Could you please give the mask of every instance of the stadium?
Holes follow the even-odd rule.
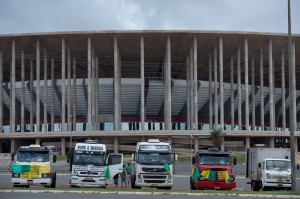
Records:
[[[144,31],[102,31],[80,32],[56,32],[0,35],[0,83],[4,86],[0,87],[0,127],[2,131],[0,138],[0,153],[15,152],[19,146],[31,144],[51,145],[57,153],[64,155],[78,142],[88,139],[96,139],[107,146],[110,151],[128,153],[134,151],[136,142],[153,138],[172,142],[175,153],[189,154],[200,148],[207,148],[213,145],[209,132],[221,128],[224,137],[221,148],[227,151],[243,152],[251,146],[290,147],[289,135],[290,114],[296,117],[296,125],[300,119],[300,94],[299,90],[300,78],[297,79],[299,58],[297,52],[300,40],[300,35],[293,35],[292,62],[297,72],[289,75],[288,50],[288,38],[287,34],[246,32],[192,31],[170,31],[146,30]],[[296,111],[290,111],[291,92],[289,88],[291,84],[296,84]],[[295,131],[295,151],[299,152],[299,132]],[[296,82],[291,82],[291,75],[296,75]]]

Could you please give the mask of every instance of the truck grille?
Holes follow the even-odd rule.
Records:
[[[84,171],[80,171],[79,174],[81,176],[98,176],[98,172]]]
[[[144,172],[165,172],[164,168],[151,168],[143,167],[142,170]]]
[[[143,175],[144,182],[147,183],[165,183],[166,181],[167,176],[159,176],[157,175],[153,176]]]

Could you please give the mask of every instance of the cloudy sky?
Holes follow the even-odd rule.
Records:
[[[155,30],[209,30],[270,32],[287,33],[287,0],[0,0],[0,34],[39,32],[78,31],[101,30],[144,30],[148,29]],[[291,0],[292,12],[292,33],[300,33],[300,0]]]

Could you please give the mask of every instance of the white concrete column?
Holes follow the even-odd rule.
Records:
[[[189,80],[190,100],[190,130],[193,130],[194,128],[194,102],[193,104],[194,98],[193,100],[194,96],[193,93],[194,89],[193,86],[194,88],[193,79],[194,77],[193,72],[194,74],[193,68],[194,70],[193,65],[193,50],[194,49],[190,48],[190,54],[189,59],[190,57],[189,64],[189,74],[190,72],[189,77],[190,77]]]
[[[210,55],[209,60],[209,130],[212,130],[213,128],[213,106],[212,102],[213,100],[213,96],[212,79],[212,58]]]
[[[286,102],[285,97],[286,93],[285,84],[285,64],[284,49],[282,49],[281,52],[281,84],[282,90],[281,88],[282,92],[282,123],[283,131],[286,131]]]
[[[165,71],[166,71],[164,75],[165,75],[165,86],[164,111],[164,130],[172,130],[171,115],[171,44],[170,37],[167,38],[166,59],[166,66]]]
[[[115,37],[114,40],[114,130],[116,131],[121,130],[121,85],[121,74],[119,61],[120,55],[119,57],[118,42],[117,37]]]
[[[114,153],[119,153],[119,141],[118,137],[114,137]]]
[[[16,95],[15,91],[16,77],[16,55],[15,46],[15,42],[13,39],[12,44],[12,71],[11,77],[12,79],[10,87],[11,95],[11,115],[12,113],[11,120],[12,118],[11,125],[11,132],[15,132],[16,110]]]
[[[1,133],[3,129],[3,54],[4,53],[0,52],[0,129]]]
[[[61,131],[66,131],[65,118],[66,118],[65,115],[66,108],[65,107],[65,94],[66,96],[65,91],[65,58],[66,60],[65,56],[66,52],[65,54],[65,40],[63,37],[62,42],[62,70],[61,68],[62,72],[61,88],[62,100],[62,108],[61,112],[62,110],[61,117]]]
[[[291,62],[290,75],[289,80],[290,78],[290,98],[291,96],[290,103],[290,131],[295,131],[297,127],[297,123],[296,118],[297,120],[296,99],[296,79],[295,62],[295,41],[293,41],[292,44],[291,58]]]
[[[215,120],[214,125],[214,129],[217,129],[218,127],[218,92],[217,77],[218,77],[217,70],[217,49],[215,46],[214,51],[214,117],[215,115],[214,120]]]
[[[88,38],[88,98],[87,96],[88,103],[87,112],[88,110],[87,119],[87,129],[88,131],[92,130],[92,120],[91,116],[92,112],[91,95],[92,90],[91,85],[91,76],[92,60],[92,55],[91,42],[91,38]]]
[[[15,153],[16,151],[16,140],[12,138],[11,141],[11,147],[10,151],[11,153]]]
[[[31,58],[30,63],[30,132],[31,132],[35,131],[33,129],[33,113],[34,115],[33,110],[33,61]]]
[[[230,94],[231,98],[230,96],[231,103],[230,107],[231,123],[231,130],[234,130],[234,102],[235,98],[234,100],[234,76],[233,63],[234,65],[233,60],[234,62],[233,57],[231,57],[230,62]]]
[[[197,98],[198,92],[198,85],[197,66],[197,39],[198,38],[194,37],[193,48],[193,58],[194,76],[194,89],[193,94],[194,112],[194,126],[193,130],[198,130],[198,96]],[[171,74],[171,71],[170,72]]]
[[[95,128],[95,111],[96,113],[95,108],[95,50],[96,49],[92,48],[92,69],[91,76],[92,74],[91,79],[92,77],[91,84],[92,84],[91,87],[92,91],[91,94],[91,98],[92,114],[91,112],[92,116],[92,129],[94,132]]]
[[[270,130],[273,131],[274,131],[274,99],[273,81],[273,64],[272,47],[272,41],[270,38],[269,43],[269,82],[270,96],[269,100],[270,106]]]
[[[219,38],[219,62],[220,78],[220,82],[219,86],[220,90],[220,129],[223,130],[224,130],[224,105],[223,88],[223,42],[222,38]]]
[[[35,140],[35,144],[38,145],[40,145],[41,139],[42,138],[36,138]]]
[[[275,138],[273,137],[268,138],[270,139],[270,148],[274,148],[275,146]]]
[[[255,103],[256,105],[255,94],[255,67],[254,58],[252,58],[251,63],[251,87],[252,103],[252,130],[255,130],[256,122]]]
[[[141,130],[145,130],[145,87],[144,70],[144,37],[141,37],[140,45],[141,45],[140,49],[141,63],[141,103],[140,112],[141,110],[140,114],[141,124]]]
[[[245,72],[245,126],[246,130],[249,130],[249,88],[248,83],[249,85],[248,70],[248,41],[249,40],[245,39],[244,44],[244,49],[245,57],[244,55]]]
[[[55,98],[54,93],[55,95],[54,86],[54,60],[52,57],[51,62],[51,131],[54,131],[54,114],[55,102]]]
[[[24,120],[25,110],[24,106],[25,90],[25,64],[24,51],[22,51],[21,54],[21,132],[24,132]],[[2,85],[1,83],[0,85]],[[2,113],[1,111],[0,113]]]
[[[263,90],[264,84],[264,78],[263,74],[264,76],[263,69],[263,49],[260,49],[260,113],[261,121],[260,126],[261,124],[261,129],[264,130],[264,88]]]
[[[73,126],[72,130],[75,131],[76,131],[76,126],[77,112],[76,105],[77,95],[76,88],[77,90],[76,77],[76,58],[73,58]]]
[[[48,107],[47,103],[48,99],[46,98],[48,98],[47,93],[47,86],[48,88],[47,79],[47,52],[48,51],[44,50],[44,132],[47,132],[48,130],[48,124],[47,111]]]
[[[246,150],[249,148],[250,148],[250,137],[247,136],[245,139],[246,144],[245,142]]]
[[[61,140],[61,155],[64,156],[66,155],[66,141],[65,137],[62,137]]]
[[[191,115],[190,110],[191,112],[190,103],[191,102],[190,95],[190,67],[189,65],[190,61],[190,57],[188,56],[186,60],[186,80],[187,94],[186,92],[187,96],[187,108],[186,106],[187,112],[187,130],[191,130]]]
[[[197,153],[195,152],[199,151],[199,137],[198,136],[194,136],[194,152]]]
[[[68,93],[67,98],[67,102],[68,106],[67,111],[67,123],[68,121],[67,129],[68,131],[72,131],[71,118],[71,108],[72,110],[71,101],[71,52],[69,47],[67,50],[67,86],[68,84],[67,88],[68,90],[67,95]]]
[[[242,130],[242,120],[241,107],[242,109],[241,102],[241,67],[240,52],[240,48],[238,48],[237,53],[237,78],[238,94],[238,130]]]
[[[36,42],[36,132],[40,132],[40,43],[38,39]]]

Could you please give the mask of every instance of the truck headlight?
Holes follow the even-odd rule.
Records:
[[[266,177],[269,178],[271,178],[271,175],[268,173],[266,173]]]
[[[12,178],[19,178],[20,176],[20,174],[18,173],[12,173]]]
[[[43,173],[42,176],[42,178],[50,178],[50,173]]]
[[[138,175],[137,178],[138,182],[142,182],[142,178],[141,175]]]
[[[72,170],[72,175],[77,175],[77,171],[76,170]]]
[[[172,179],[172,175],[168,175],[167,182],[170,183],[171,183]]]

